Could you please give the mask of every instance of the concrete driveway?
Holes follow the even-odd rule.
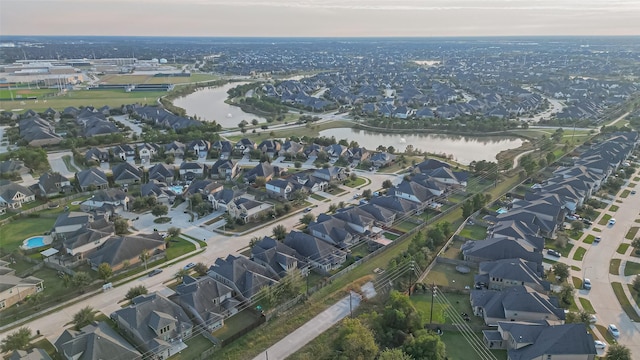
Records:
[[[58,152],[47,152],[47,158],[53,172],[58,172],[63,176],[69,178],[73,178],[76,174],[73,172],[68,170],[66,165],[63,160],[63,156],[70,156],[73,161],[73,155],[71,151],[62,151]]]

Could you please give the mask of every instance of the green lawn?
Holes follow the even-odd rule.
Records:
[[[462,230],[459,235],[463,237],[475,240],[482,240],[486,238],[486,234],[487,230],[485,227],[478,225],[465,225],[465,226]]]
[[[613,217],[609,214],[604,214],[598,223],[600,225],[607,225],[608,221]]]
[[[353,188],[355,188],[365,184],[367,180],[361,177],[357,177],[355,181],[353,181],[350,179],[346,181],[345,181],[344,185]]]
[[[171,240],[167,243],[168,247],[166,250],[166,256],[167,260],[171,260],[176,258],[187,253],[195,250],[196,249],[195,245],[188,241],[180,238],[176,240]]]
[[[184,341],[188,347],[184,350],[173,356],[169,357],[169,359],[174,360],[185,360],[198,359],[200,355],[205,351],[214,346],[214,344],[202,335],[192,336],[189,340]]]
[[[252,324],[257,320],[257,316],[253,309],[246,309],[239,312],[229,318],[225,320],[224,326],[213,333],[215,337],[223,341],[233,335],[244,329]]]
[[[431,284],[435,283],[437,285],[453,287],[461,289],[464,289],[464,287],[473,285],[474,276],[473,271],[467,274],[463,274],[457,271],[454,265],[440,263],[436,263],[428,274],[424,281],[425,284]]]
[[[591,303],[588,299],[580,297],[579,296],[579,300],[581,304],[583,309],[587,312],[591,314],[595,314],[596,313]]]
[[[615,205],[611,205],[609,209],[609,211],[616,212],[619,208],[619,206]]]
[[[578,240],[582,237],[583,233],[582,231],[569,231],[569,234],[570,238],[577,241]]]
[[[631,284],[626,285],[628,286],[629,290],[632,295],[632,297],[635,301],[638,306],[640,306],[640,293],[635,290]]]
[[[603,231],[599,228],[593,228],[592,231],[597,232],[601,232]]]
[[[578,248],[577,248],[573,256],[573,259],[578,261],[582,261],[587,250],[585,248],[581,247],[580,247]]]
[[[384,232],[383,234],[385,238],[389,239],[390,240],[394,240],[398,238],[399,236],[399,235],[388,232]]]
[[[547,248],[556,250],[560,252],[562,256],[566,258],[569,254],[574,245],[569,243],[563,248],[559,248],[555,243],[553,240],[547,239],[549,240],[545,240],[545,247]]]
[[[620,244],[616,251],[617,251],[617,253],[624,255],[628,249],[630,245],[631,244],[625,243],[621,243],[623,244]]]
[[[393,225],[393,228],[400,231],[404,233],[407,232],[411,231],[413,229],[418,226],[418,225],[412,222],[407,221],[403,221],[399,223]]]
[[[619,275],[619,268],[621,263],[621,259],[611,259],[610,264],[609,272],[613,275]]]
[[[312,198],[319,201],[323,201],[327,199],[326,198],[314,193],[310,194],[309,196]]]
[[[42,235],[46,232],[51,231],[56,220],[56,218],[42,217],[24,217],[11,221],[11,222],[0,227],[0,247],[5,251],[10,252],[21,246],[23,241],[31,236]]]
[[[449,302],[453,311],[453,312],[458,314],[465,313],[470,314],[470,320],[469,324],[472,326],[483,326],[484,324],[482,317],[477,317],[472,314],[472,309],[469,300],[469,295],[465,294],[445,293],[446,301],[439,294],[434,297],[433,312],[433,323],[447,324],[451,324],[455,322],[444,312],[450,307]],[[431,300],[431,294],[428,290],[425,294],[420,291],[418,294],[414,293],[411,297],[412,302],[416,308],[421,312],[426,323],[429,323],[430,318]]]
[[[621,282],[612,282],[611,285],[616,296],[620,304],[627,315],[632,321],[636,322],[640,322],[640,316],[638,315],[624,292]]]
[[[55,89],[36,89],[38,88],[31,89],[27,87],[27,88],[0,89],[0,99],[10,99],[12,98],[16,100],[25,99],[28,97],[34,97],[41,98],[45,95],[54,94],[58,91]]]
[[[474,349],[460,332],[445,331],[441,337],[442,341],[444,342],[446,347],[447,359],[456,360],[465,360],[478,358],[478,355]],[[498,360],[507,360],[507,354],[506,350],[492,350],[491,352],[495,355]],[[476,334],[481,342],[482,340],[483,336],[480,332]]]
[[[640,263],[633,262],[627,261],[624,270],[624,276],[627,276],[636,275],[640,274]]]
[[[575,289],[581,289],[582,287],[582,279],[578,277],[572,276],[572,282]]]
[[[595,327],[596,327],[598,331],[607,343],[611,344],[616,343],[616,341],[611,335],[608,331],[606,327],[602,325],[596,324]]]
[[[592,244],[594,242],[595,238],[595,236],[591,235],[587,235],[583,241],[586,244]]]
[[[624,189],[620,195],[621,198],[627,198],[629,196],[630,192],[630,190],[626,189],[625,190]]]
[[[637,233],[640,228],[640,227],[634,227],[631,227],[625,236],[626,239],[631,240],[635,239]]]

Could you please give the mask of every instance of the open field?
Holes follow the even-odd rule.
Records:
[[[122,105],[135,103],[146,104],[155,104],[157,98],[169,94],[166,92],[150,91],[134,92],[125,92],[122,90],[77,90],[75,91],[70,91],[60,96],[50,97],[45,100],[28,100],[22,101],[18,100],[12,101],[0,101],[0,108],[9,111],[20,109],[26,110],[31,109],[38,112],[43,111],[50,107],[60,111],[67,107],[72,106],[76,107],[83,106],[88,106],[101,107],[105,105],[113,107],[118,107]]]
[[[41,98],[46,95],[54,94],[59,90],[55,89],[41,89],[33,88],[35,89],[23,88],[12,89],[0,89],[0,99],[10,99],[12,98],[19,101],[22,98],[34,97]]]
[[[353,123],[346,121],[330,121],[316,125],[291,128],[287,127],[278,129],[256,130],[256,134],[247,132],[246,134],[235,135],[226,137],[229,141],[237,141],[243,138],[248,138],[254,141],[259,142],[264,139],[275,137],[274,138],[296,136],[301,137],[305,136],[314,137],[318,136],[319,132],[327,129],[349,127],[353,127]],[[273,136],[269,135],[273,131]],[[225,135],[221,133],[221,137]]]
[[[123,75],[119,74],[109,74],[100,78],[100,83],[111,84],[173,84],[192,83],[205,81],[218,80],[218,76],[210,74],[193,74],[189,77],[155,77],[152,75],[131,75],[127,74]]]

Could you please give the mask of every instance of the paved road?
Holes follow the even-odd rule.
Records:
[[[352,310],[357,308],[360,304],[361,299],[359,294],[353,292],[312,319],[253,359],[254,360],[285,359],[297,351],[305,345],[346,317],[350,314]]]
[[[176,272],[189,262],[212,264],[216,258],[225,257],[229,254],[237,255],[241,251],[247,248],[251,239],[256,236],[260,237],[270,234],[273,227],[278,224],[282,224],[288,229],[292,229],[298,225],[303,214],[299,213],[252,232],[239,236],[225,236],[207,230],[201,226],[209,217],[204,218],[192,223],[188,222],[189,218],[183,213],[186,203],[176,208],[170,215],[172,219],[172,224],[153,224],[160,232],[171,226],[181,227],[182,232],[200,239],[206,239],[208,245],[203,252],[165,268],[162,273],[153,277],[144,276],[125,285],[116,287],[53,313],[23,324],[33,330],[40,330],[41,334],[52,342],[66,329],[60,324],[67,324],[71,322],[73,315],[87,305],[99,310],[107,316],[116,310],[120,309],[119,301],[123,300],[126,293],[131,286],[145,285],[149,291],[168,291],[165,283],[171,280]],[[347,191],[339,196],[334,196],[330,202],[322,202],[311,211],[316,215],[328,211],[330,204],[342,201],[354,203],[353,194],[362,190],[341,186]],[[363,172],[359,175],[369,178],[372,183],[366,187],[374,191],[380,189],[384,180],[389,179],[396,181],[402,177],[394,175]],[[135,228],[140,231],[150,231],[145,227],[151,225],[141,217],[139,221],[134,221],[134,226],[139,225],[144,228]],[[1,333],[0,338],[1,339],[8,333]]]
[[[578,245],[588,248],[581,267],[583,273],[573,275],[590,279],[592,283],[591,291],[579,290],[579,296],[588,298],[594,307],[599,324],[606,326],[610,324],[617,324],[621,334],[618,341],[631,349],[632,354],[640,357],[640,323],[633,323],[622,309],[611,287],[611,282],[620,281],[620,277],[609,273],[609,263],[612,258],[620,257],[616,252],[617,248],[623,241],[631,226],[636,226],[635,220],[639,218],[640,200],[640,194],[628,196],[622,203],[615,203],[619,208],[615,213],[616,224],[611,226],[603,226],[595,224],[591,228],[595,227],[602,229],[601,233],[593,232],[589,230],[585,233],[603,237],[601,241],[590,246],[583,243]]]
[[[113,116],[114,120],[120,122],[125,125],[130,127],[132,129],[132,133],[138,134],[139,138],[142,134],[142,124],[136,124],[131,120],[130,120],[128,115],[121,115],[117,116]]]

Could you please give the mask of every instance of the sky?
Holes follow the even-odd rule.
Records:
[[[0,40],[3,35],[87,35],[166,36],[319,37],[404,36],[524,36],[547,35],[640,35],[640,0],[171,0],[0,0]]]

